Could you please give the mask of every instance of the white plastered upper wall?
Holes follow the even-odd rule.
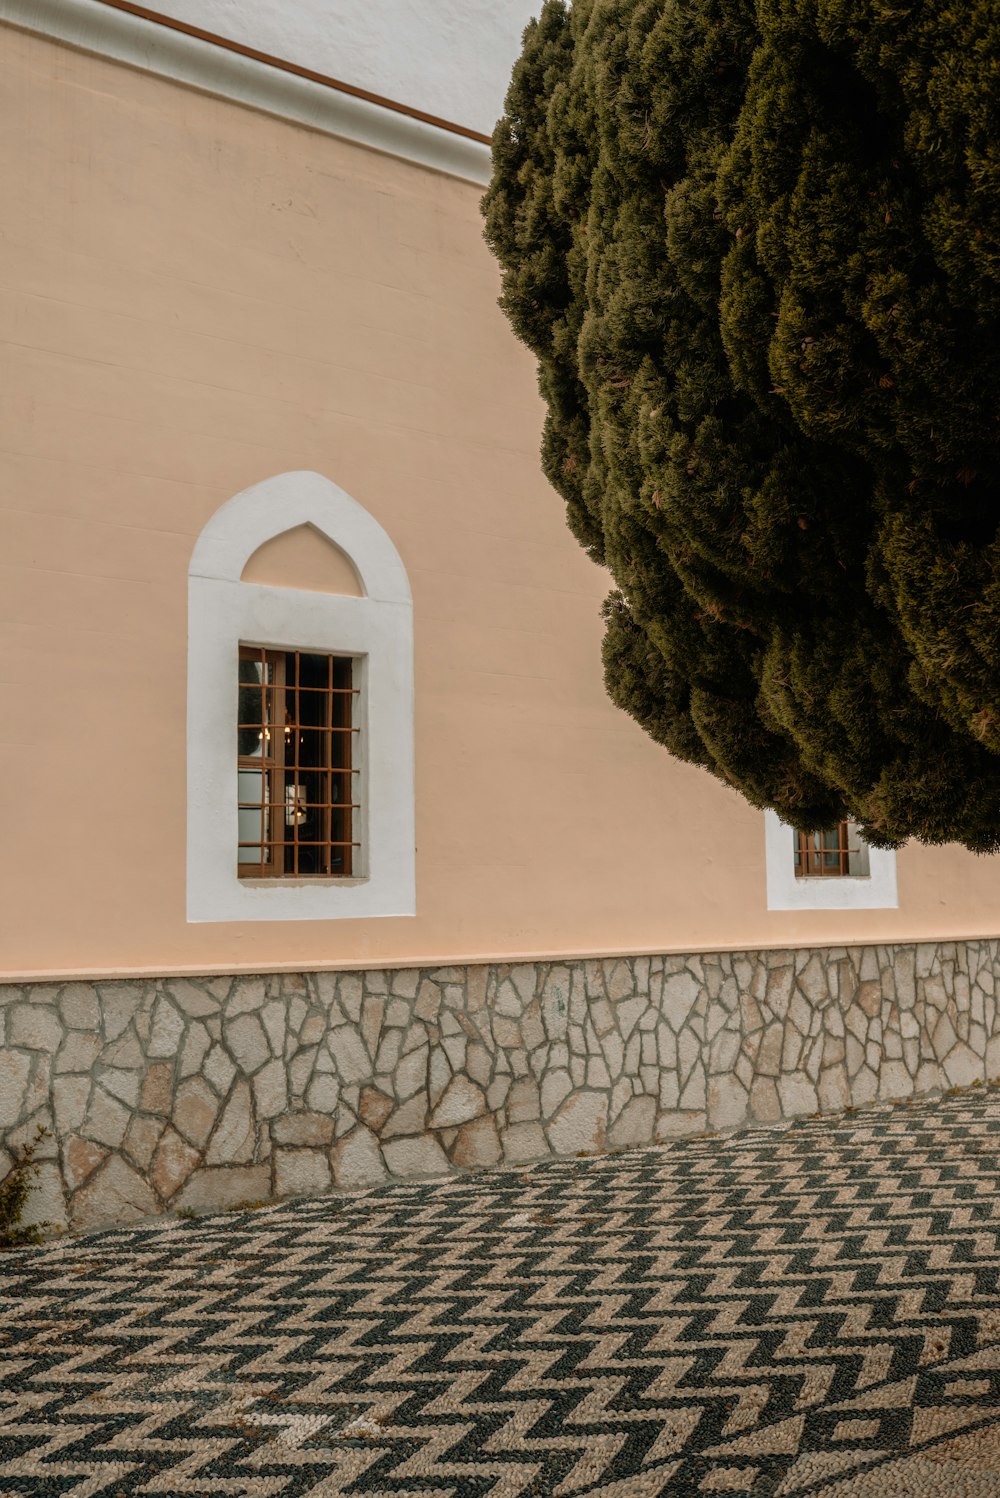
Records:
[[[270,62],[222,45],[223,39],[237,40],[233,32],[221,27],[214,40],[93,0],[0,0],[0,20],[39,36],[137,68],[217,96],[481,186],[490,179],[490,151],[485,139],[471,138],[466,127],[457,130],[434,123],[410,114],[403,100],[391,102],[404,108],[385,107],[385,94],[381,103],[330,84],[333,79],[350,82],[336,71],[322,81],[275,65],[299,60],[275,52]],[[199,6],[191,20],[203,30],[208,30],[204,12]],[[308,51],[299,65],[319,71]],[[180,9],[159,14],[181,20]],[[256,51],[268,51],[250,37]]]
[[[364,0],[343,0],[335,6],[324,0],[190,0],[157,0],[156,7],[166,14],[340,79],[489,135],[500,114],[513,62],[519,54],[523,29],[541,9],[541,0]]]

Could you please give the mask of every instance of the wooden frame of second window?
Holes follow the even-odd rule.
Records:
[[[796,878],[833,878],[850,876],[849,821],[843,818],[835,827],[820,829],[810,833],[796,832],[795,838]],[[822,839],[829,832],[836,831],[836,847],[823,845]]]

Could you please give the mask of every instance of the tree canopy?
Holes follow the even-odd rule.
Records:
[[[493,142],[494,175],[484,200],[487,240],[502,266],[502,306],[516,334],[536,354],[547,413],[542,450],[544,473],[566,500],[571,531],[616,583],[605,606],[604,670],[609,695],[657,741],[805,831],[853,817],[873,844],[957,841],[978,852],[1000,849],[1000,8],[984,0],[577,0],[550,0],[528,29]]]

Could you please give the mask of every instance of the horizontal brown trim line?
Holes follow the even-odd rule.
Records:
[[[366,90],[204,29],[171,17],[128,0],[97,0],[101,4],[198,39],[301,78],[352,96],[455,134],[489,145],[490,136]]]

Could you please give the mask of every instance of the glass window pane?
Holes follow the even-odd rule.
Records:
[[[238,768],[238,838],[240,844],[265,844],[269,836],[270,812],[263,804],[265,799],[266,775],[263,770]],[[259,846],[240,846],[238,862],[259,864],[264,861],[264,849]]]
[[[264,651],[254,647],[241,647],[239,669],[239,799],[238,820],[241,847],[238,862],[249,877],[256,869],[273,877],[350,877],[354,866],[353,844],[356,821],[351,803],[359,788],[357,714],[352,659],[309,651]]]
[[[273,693],[266,690],[272,679],[272,669],[269,663],[259,660],[241,658],[239,663],[238,724],[238,755],[245,756],[261,753],[270,721]]]

